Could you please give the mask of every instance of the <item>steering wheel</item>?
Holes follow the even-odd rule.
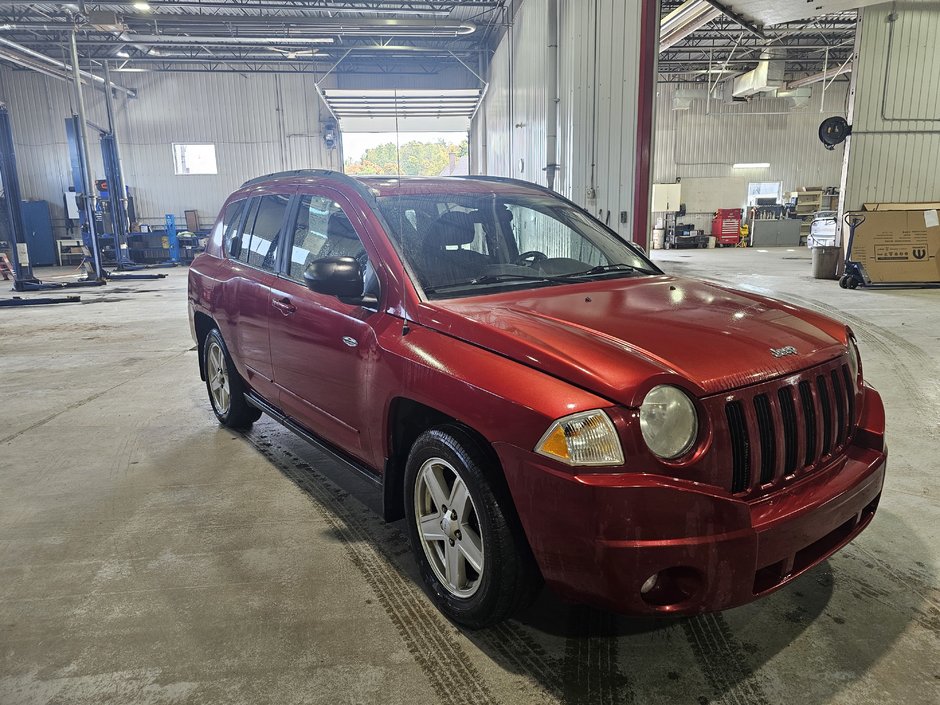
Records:
[[[539,251],[527,251],[519,255],[513,264],[527,266],[533,266],[538,263],[548,259],[548,256]]]

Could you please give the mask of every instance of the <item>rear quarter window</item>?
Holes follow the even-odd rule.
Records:
[[[224,209],[220,223],[222,248],[226,252],[230,252],[231,238],[233,233],[240,223],[241,218],[246,201],[243,199],[228,204]]]

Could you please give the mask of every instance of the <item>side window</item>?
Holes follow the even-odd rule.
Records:
[[[300,200],[296,219],[294,223],[289,275],[291,279],[303,283],[303,274],[309,264],[319,258],[339,256],[355,256],[365,267],[365,250],[348,217],[339,204],[326,197],[305,195]]]
[[[251,227],[255,219],[260,198],[251,198],[243,208],[248,212],[244,220],[238,219],[234,222],[228,237],[229,242],[226,250],[230,257],[246,264],[248,260]]]
[[[250,230],[246,225],[246,231],[242,245],[242,252],[239,259],[252,266],[268,271],[274,271],[276,263],[279,236],[282,224],[289,201],[289,195],[266,195],[261,197]],[[250,231],[250,243],[244,242]]]
[[[222,247],[225,252],[229,252],[232,234],[239,224],[243,211],[246,200],[238,200],[227,205],[223,212],[221,221],[219,225],[222,235]]]

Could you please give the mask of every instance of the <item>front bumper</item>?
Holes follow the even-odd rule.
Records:
[[[689,614],[721,610],[744,604],[780,588],[854,539],[872,520],[882,491],[886,462],[882,428],[861,427],[843,455],[826,467],[769,495],[746,501],[715,487],[657,475],[632,473],[574,474],[531,452],[504,443],[496,446],[522,525],[547,584],[564,597],[631,614]]]

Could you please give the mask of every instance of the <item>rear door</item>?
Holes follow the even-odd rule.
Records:
[[[290,199],[288,194],[272,193],[252,197],[242,228],[227,241],[228,255],[232,273],[229,287],[231,294],[227,308],[235,314],[233,324],[236,364],[249,385],[269,401],[274,402],[277,396],[273,383],[273,370],[270,352],[269,327],[271,288],[276,279],[277,254],[281,245],[281,237]]]
[[[378,280],[360,236],[362,226],[349,202],[338,192],[324,189],[298,194],[293,222],[287,231],[292,240],[283,275],[272,287],[270,337],[273,366],[281,410],[306,428],[370,464],[368,431],[363,421],[372,398],[370,380],[375,372],[379,355],[374,327],[387,315],[343,303],[338,298],[311,292],[303,282],[303,272],[314,259],[331,256],[353,256],[359,260],[365,273],[368,291],[380,295]]]

